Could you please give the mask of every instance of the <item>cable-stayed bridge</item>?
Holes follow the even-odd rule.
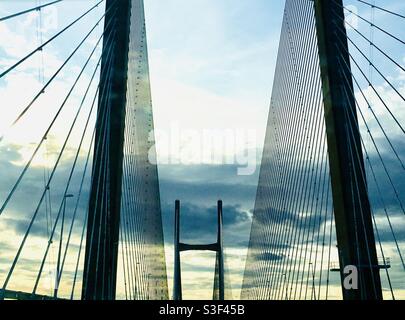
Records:
[[[1,63],[0,84],[15,83],[14,92],[2,92],[1,101],[5,116],[1,123],[0,162],[1,177],[0,204],[0,299],[169,299],[157,167],[149,161],[154,152],[153,121],[143,0],[104,0],[83,2],[88,6],[73,16],[50,37],[43,38],[44,10],[59,6],[65,1],[37,1],[37,5],[0,18],[0,24],[9,23],[36,12],[33,48],[21,47],[20,39],[9,37],[3,51],[20,53],[20,58]],[[287,0],[285,9],[272,96],[241,297],[245,299],[397,299],[405,297],[404,264],[405,215],[404,154],[405,95],[403,50],[405,15],[376,1],[308,0]],[[33,96],[25,96],[23,82],[27,80],[28,62],[37,59],[38,78],[31,85],[35,88]],[[346,266],[354,266],[358,277],[355,291],[346,284]],[[65,59],[45,69],[52,50],[66,50]],[[77,41],[67,44],[64,38],[69,32]],[[214,297],[218,295],[218,279],[215,275]]]
[[[286,2],[271,104],[257,194],[242,293],[242,298],[271,299],[383,299],[403,298],[403,279],[405,268],[403,257],[404,195],[403,185],[404,169],[404,83],[400,79],[404,71],[403,57],[404,35],[400,29],[404,24],[404,15],[379,5],[382,1],[353,1],[348,4],[338,0],[324,1],[290,0]],[[358,273],[357,290],[352,290],[350,283],[346,288],[344,280],[351,272],[348,266],[355,266]],[[334,281],[341,282],[341,286],[332,286]],[[371,20],[365,13],[371,11]],[[379,24],[384,20],[387,27]]]

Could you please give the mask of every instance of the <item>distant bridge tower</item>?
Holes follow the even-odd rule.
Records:
[[[174,272],[173,295],[173,300],[182,300],[181,264],[180,253],[184,251],[212,251],[217,253],[216,258],[216,262],[214,282],[214,289],[213,298],[216,300],[225,300],[225,290],[224,267],[223,241],[222,234],[223,217],[222,208],[222,201],[218,201],[217,212],[217,220],[218,226],[217,241],[212,244],[193,245],[180,242],[180,201],[176,199],[175,206],[175,219],[174,242]]]

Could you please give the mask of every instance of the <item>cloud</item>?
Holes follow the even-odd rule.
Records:
[[[283,259],[283,257],[282,255],[278,255],[270,252],[262,252],[256,256],[256,259],[259,261],[263,260],[266,261],[279,260]]]
[[[216,242],[217,232],[217,210],[216,206],[204,207],[194,205],[186,202],[181,204],[181,241],[188,243],[198,243],[200,244]],[[239,206],[225,206],[223,207],[224,217],[224,236],[225,246],[230,247],[235,247],[246,246],[246,239],[242,240],[242,235],[235,232],[235,228],[244,230],[245,238],[251,222],[250,217],[247,212],[242,211]],[[169,228],[175,224],[169,222],[169,217],[165,222],[169,230]],[[172,232],[168,230],[167,235],[167,239],[171,239]],[[163,208],[163,210],[172,211],[171,208]]]

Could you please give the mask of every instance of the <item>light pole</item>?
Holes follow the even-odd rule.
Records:
[[[312,270],[312,289],[311,297],[312,299],[312,295],[316,301],[317,300],[316,296],[315,285],[315,267],[312,263],[311,261],[309,264],[310,273]]]
[[[59,284],[60,278],[59,274],[60,272],[60,263],[62,247],[63,235],[66,206],[66,199],[74,197],[72,194],[65,194],[63,200],[62,218],[61,225],[60,237],[58,255],[57,264],[57,268],[55,280],[54,296],[55,300],[57,297]]]

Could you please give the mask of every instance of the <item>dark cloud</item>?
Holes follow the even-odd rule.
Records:
[[[179,198],[182,202],[181,213],[182,228],[181,233],[182,241],[192,243],[206,243],[215,242],[217,229],[216,212],[216,201],[221,198],[224,203],[224,240],[226,248],[247,248],[249,241],[251,217],[255,203],[258,176],[240,176],[236,174],[237,166],[228,165],[222,166],[206,165],[180,166],[159,166],[161,202],[166,244],[173,244],[174,201]],[[401,248],[405,238],[405,224],[397,222],[404,220],[397,197],[405,204],[405,180],[401,179],[402,169],[398,167],[398,159],[391,153],[386,152],[383,156],[392,178],[392,182],[398,191],[396,196],[377,155],[371,154],[370,160],[373,165],[382,193],[377,190],[368,167],[367,170],[371,199],[375,216],[378,222],[380,239],[384,243],[392,245],[393,237],[391,229],[387,223],[384,210],[384,204],[392,221],[392,227]],[[10,212],[0,217],[11,228],[21,235],[25,233],[44,186],[43,179],[44,169],[34,167],[29,170],[21,185],[10,203]],[[309,234],[308,243],[312,242],[326,222],[325,216],[313,212],[307,215],[297,215],[294,202],[283,208],[261,207],[256,203],[256,222],[264,226],[272,225],[287,226],[291,232],[300,231]],[[23,168],[12,164],[21,159],[17,147],[0,148],[1,155],[0,164],[1,179],[0,194],[2,201]],[[64,159],[58,169],[51,187],[53,217],[55,216],[61,202],[63,190],[71,165],[71,159]],[[282,253],[294,245],[285,241],[270,243],[265,239],[258,237],[253,240],[260,246],[266,245],[266,249],[255,258],[259,261],[281,261],[284,257]],[[44,202],[30,234],[46,238],[48,230]],[[87,180],[80,205],[74,235],[79,236],[87,206],[89,184]],[[266,185],[265,180],[262,186],[263,198],[271,194],[282,193],[285,188],[284,184]],[[78,173],[73,176],[70,193],[77,195],[84,159],[80,157]],[[67,207],[66,225],[70,225],[71,217],[76,198],[69,200]],[[300,190],[298,188],[292,192],[292,198],[298,199]],[[3,243],[1,249],[9,251],[10,247]],[[59,237],[57,227],[55,239]],[[206,271],[202,265],[200,271]]]
[[[44,168],[38,167],[30,167],[27,171],[14,193],[1,217],[19,220],[29,221],[36,210],[45,187],[44,175],[48,175]],[[0,160],[0,171],[2,174],[0,188],[0,198],[1,204],[3,203],[22,171],[24,167],[13,164],[13,161],[20,160],[14,151],[9,151],[15,148],[11,146],[0,148],[0,153],[2,156]],[[50,204],[54,217],[55,217],[61,205],[68,177],[74,160],[69,156],[62,159],[55,173],[50,185]],[[76,168],[71,180],[68,192],[76,197],[67,201],[67,208],[66,212],[72,212],[79,190],[85,159],[79,157]],[[89,192],[89,179],[87,178],[83,188],[78,210],[82,213],[87,206],[86,200]],[[38,210],[39,213],[37,219],[40,220],[45,214],[47,203],[49,209],[48,197],[45,198]],[[91,172],[91,163],[87,172]],[[8,211],[13,212],[12,216]],[[44,225],[42,222],[38,225]]]
[[[212,243],[216,241],[217,233],[217,206],[209,206],[205,207],[187,203],[181,203],[181,241],[189,243]],[[247,212],[243,211],[239,206],[228,206],[224,205],[223,210],[224,242],[226,247],[242,246],[246,246],[248,238],[248,231],[250,227],[251,220]],[[164,219],[166,242],[173,243],[174,210],[172,205],[161,206],[163,211],[167,213]],[[243,229],[243,233],[234,233],[235,229]]]
[[[27,231],[39,203],[44,187],[44,168],[32,166],[27,172],[0,218],[1,227],[13,231],[18,235],[14,238],[3,238],[0,247],[0,263],[3,269],[0,273],[4,274],[9,269],[12,262],[22,241],[22,237]],[[50,198],[46,197],[40,206],[21,255],[16,266],[15,275],[20,274],[20,270],[37,272],[45,251],[45,247],[50,234],[55,225],[55,220],[62,201],[64,192],[73,161],[70,151],[67,156],[63,157],[56,171],[50,186]],[[0,199],[1,205],[17,180],[22,171],[23,167],[15,164],[16,161],[21,162],[19,148],[15,146],[1,146],[0,151],[1,156],[0,161],[1,182],[0,187]],[[74,194],[74,198],[69,198],[66,203],[64,235],[65,244],[70,227],[79,189],[85,161],[84,157],[79,157],[75,172],[72,177],[68,193]],[[83,188],[72,233],[73,240],[78,238],[81,234],[85,213],[87,209],[87,202],[89,191],[88,179]],[[43,244],[35,258],[27,259],[27,247],[36,248],[35,243],[40,238]],[[61,220],[60,218],[53,238],[54,243],[58,242],[60,235]],[[69,252],[77,252],[77,246],[71,242]]]
[[[279,255],[269,252],[263,252],[258,254],[257,254],[255,258],[259,261],[272,261],[277,260],[275,261],[281,260],[285,257],[283,255]]]
[[[193,243],[206,242],[212,242],[216,241],[217,225],[216,217],[217,210],[216,206],[219,199],[223,200],[224,230],[224,242],[227,247],[241,247],[246,248],[248,244],[251,221],[250,215],[253,209],[257,185],[257,175],[249,176],[237,176],[237,165],[200,165],[182,166],[159,166],[160,185],[163,219],[165,230],[165,239],[167,243],[173,243],[174,201],[178,198],[181,202],[182,239]]]
[[[224,204],[238,204],[249,209],[253,208],[254,200],[257,187],[257,175],[249,176],[237,176],[237,165],[210,165],[170,166],[164,165],[159,167],[159,176],[160,188],[163,202],[172,202],[176,199],[194,204],[206,206],[210,201],[212,206],[220,199],[224,200]]]

